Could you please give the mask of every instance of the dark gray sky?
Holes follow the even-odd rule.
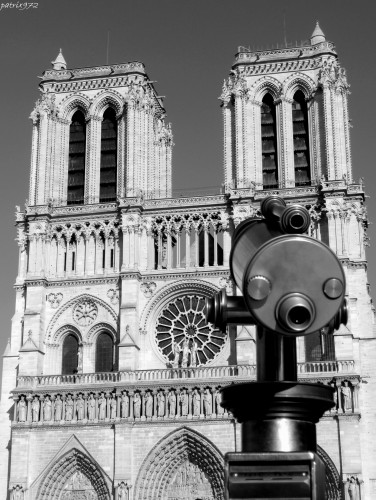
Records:
[[[222,121],[218,98],[223,80],[228,74],[238,45],[268,47],[284,41],[283,18],[285,14],[287,41],[309,39],[317,19],[327,38],[335,44],[351,85],[350,108],[354,178],[365,177],[367,192],[372,196],[376,180],[374,172],[374,146],[376,142],[375,109],[375,37],[376,5],[373,0],[319,0],[314,2],[305,0],[123,0],[40,0],[37,7],[24,10],[5,8],[0,9],[0,63],[1,69],[0,90],[1,113],[0,128],[0,153],[2,177],[0,203],[1,244],[0,251],[0,355],[9,336],[15,297],[13,286],[17,274],[18,248],[15,241],[14,206],[23,204],[28,195],[31,137],[31,123],[28,118],[38,94],[38,75],[51,66],[61,46],[69,68],[73,68],[105,64],[108,30],[110,34],[109,64],[137,60],[143,62],[160,95],[164,95],[168,121],[172,122],[175,146],[173,153],[173,188],[189,188],[220,185],[222,181]],[[376,286],[376,241],[375,226],[370,227],[371,246],[368,252],[371,285]],[[369,218],[375,221],[376,197],[368,200]]]

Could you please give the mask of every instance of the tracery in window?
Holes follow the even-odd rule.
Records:
[[[84,204],[85,170],[86,133],[85,117],[81,111],[76,111],[73,116],[70,127],[69,140],[69,152],[68,175],[67,204]]]
[[[106,332],[101,332],[98,337],[96,344],[96,353],[95,372],[109,372],[113,370],[113,340],[110,334]]]
[[[117,166],[117,123],[115,111],[111,108],[109,108],[104,112],[101,130],[101,149],[100,172],[100,202],[111,201],[116,201],[116,188]]]
[[[293,135],[294,151],[295,186],[308,185],[311,179],[310,172],[310,158],[309,145],[308,122],[308,116],[306,100],[302,91],[298,90],[294,95],[294,99],[292,105]]]
[[[172,363],[178,350],[180,353],[179,365],[193,367],[206,364],[214,359],[222,350],[225,344],[227,338],[227,334],[216,328],[211,323],[207,323],[204,311],[205,303],[205,297],[198,295],[188,295],[176,299],[170,302],[162,311],[157,319],[156,330],[156,338],[158,347],[165,358],[167,363]]]
[[[268,92],[262,100],[261,113],[261,127],[262,149],[262,160],[263,182],[263,188],[271,188],[278,187],[278,161],[277,142],[276,119],[276,108],[272,97]]]

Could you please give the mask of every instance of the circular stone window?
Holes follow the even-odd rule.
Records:
[[[162,311],[157,319],[156,330],[156,338],[158,347],[165,359],[175,367],[180,366],[195,366],[204,365],[213,360],[220,352],[224,346],[227,337],[226,333],[214,327],[211,323],[207,323],[204,312],[205,300],[204,296],[192,295],[189,295],[176,299],[169,303]]]

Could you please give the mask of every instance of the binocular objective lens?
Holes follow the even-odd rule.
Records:
[[[294,307],[289,311],[288,316],[290,323],[296,325],[303,325],[306,323],[310,322],[311,318],[311,315],[309,310],[302,306],[297,306],[295,307]]]
[[[305,222],[304,218],[299,214],[296,214],[292,216],[290,220],[291,227],[295,229],[299,229],[303,227],[305,223]]]

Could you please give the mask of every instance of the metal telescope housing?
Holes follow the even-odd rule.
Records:
[[[309,211],[299,205],[291,205],[287,207],[283,199],[271,195],[262,202],[261,209],[264,219],[251,218],[242,222],[235,230],[230,257],[230,270],[232,278],[244,296],[229,297],[223,289],[212,298],[206,300],[207,319],[220,328],[224,328],[227,323],[258,324],[270,331],[289,336],[307,335],[319,331],[330,334],[342,324],[347,322],[347,309],[345,299],[345,276],[342,266],[334,252],[325,244],[302,233],[306,232],[310,223]]]

